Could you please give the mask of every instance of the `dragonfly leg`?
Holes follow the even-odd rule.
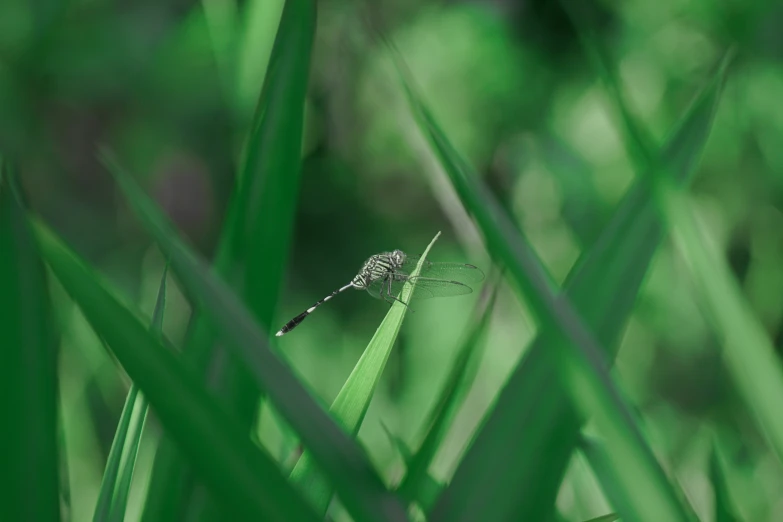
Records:
[[[392,277],[388,277],[390,278],[387,278],[387,287],[388,285],[387,295],[391,297],[393,299],[399,302],[405,306],[409,308],[408,305],[397,297],[392,294],[392,290],[391,286],[392,282]]]

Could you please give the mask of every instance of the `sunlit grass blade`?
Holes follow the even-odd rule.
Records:
[[[291,370],[270,350],[267,332],[258,325],[250,313],[221,280],[212,273],[204,261],[195,254],[177,235],[162,214],[109,153],[103,153],[103,162],[114,176],[125,194],[132,208],[169,259],[185,290],[210,318],[228,347],[253,375],[257,384],[267,395],[276,409],[302,439],[303,444],[312,454],[318,466],[331,480],[343,504],[356,520],[405,520],[405,510],[395,495],[388,491],[358,445],[329,416],[303,387]]]
[[[313,0],[292,0],[287,2],[265,2],[261,9],[255,1],[244,8],[255,11],[262,9],[263,22],[272,50],[256,47],[250,53],[247,42],[265,37],[261,34],[247,34],[239,66],[241,71],[260,71],[246,62],[250,59],[256,59],[261,72],[266,71],[263,84],[240,76],[242,94],[239,108],[253,110],[244,103],[247,85],[253,86],[252,98],[256,100],[255,113],[244,146],[244,152],[218,245],[215,263],[217,272],[240,297],[258,322],[266,328],[272,321],[289,248],[298,192],[304,106],[309,74],[311,49],[315,31],[316,9]],[[213,368],[211,379],[225,404],[250,430],[256,413],[260,392],[249,373],[230,356],[226,365],[214,362],[225,355],[225,348],[216,343],[214,332],[204,320],[202,311],[195,309],[184,350],[185,355],[204,376]],[[189,505],[194,483],[175,447],[164,438],[156,457],[144,519],[153,522],[163,519],[182,518]],[[249,22],[248,31],[258,29],[258,24]]]
[[[53,323],[45,269],[27,221],[17,178],[10,165],[0,157],[0,348],[0,405],[4,426],[0,433],[0,445],[3,449],[2,471],[2,493],[0,497],[0,520],[49,521],[60,520],[58,426],[57,334]]]
[[[133,411],[136,406],[136,401],[138,394],[138,388],[133,384],[128,393],[115,434],[104,471],[93,517],[94,522],[108,521],[111,513],[113,498],[117,486],[123,452]]]
[[[124,307],[99,278],[40,221],[32,219],[33,228],[44,257],[62,285],[78,305],[97,334],[104,339],[127,373],[145,395],[156,412],[162,424],[203,480],[231,511],[234,516],[244,519],[316,520],[314,513],[282,475],[271,457],[253,445],[249,437],[234,420],[222,410],[197,377],[158,336],[153,335],[142,323],[137,314]]]
[[[112,505],[111,516],[112,521],[121,522],[125,520],[127,503],[130,492],[139,447],[148,410],[148,403],[134,382],[129,393],[129,402],[136,405],[131,417],[127,445],[119,477],[119,481]],[[154,334],[163,338],[163,321],[166,299],[166,281],[168,274],[168,263],[164,268],[153,314],[151,329]]]
[[[783,462],[783,418],[780,414],[780,404],[783,399],[783,370],[774,346],[759,319],[754,315],[752,307],[747,303],[722,254],[704,228],[699,226],[693,213],[692,206],[685,195],[670,187],[667,179],[663,176],[657,176],[662,208],[672,228],[677,246],[688,264],[708,317],[723,346],[723,358],[729,374],[737,390],[761,429],[779,461]]]
[[[424,510],[431,508],[429,501],[434,500],[430,494],[424,498],[420,495],[429,491],[425,486],[432,478],[429,474],[429,468],[462,400],[472,384],[478,367],[477,362],[497,295],[501,280],[499,272],[498,277],[490,278],[475,309],[465,337],[452,365],[438,399],[425,422],[425,433],[419,448],[406,462],[407,469],[404,477],[397,490],[406,500],[418,502]]]
[[[371,400],[396,340],[408,307],[398,301],[395,301],[374,335],[351,373],[332,404],[330,412],[335,420],[349,433],[356,438]],[[333,490],[330,483],[317,468],[315,462],[308,451],[304,451],[291,473],[291,480],[300,486],[312,503],[317,513],[324,514],[329,506]],[[429,251],[439,236],[439,231],[421,256],[415,269],[410,275],[414,277],[418,275]],[[404,302],[408,302],[416,286],[406,281],[399,298]]]
[[[557,493],[576,442],[581,421],[556,381],[557,372],[548,353],[552,342],[552,332],[543,332],[536,339],[498,397],[494,411],[505,411],[506,415],[487,418],[452,479],[451,486],[488,482],[500,488],[510,481],[521,485],[526,494],[510,493],[491,504],[501,518],[545,518],[552,513]],[[663,231],[648,183],[639,178],[625,196],[593,247],[583,253],[565,282],[566,293],[614,359],[618,341],[652,257],[662,238]],[[720,71],[705,86],[661,152],[659,161],[680,184],[686,184],[691,178],[708,134],[720,93],[725,71]],[[472,496],[471,501],[487,507],[487,500]]]
[[[94,522],[110,520],[124,520],[125,509],[131,484],[138,446],[140,444],[143,422],[139,422],[139,416],[142,420],[146,416],[147,406],[146,400],[140,394],[138,387],[134,382],[130,388],[123,408],[104,472],[93,518]],[[166,280],[168,267],[165,267],[152,319],[152,330],[158,334],[162,333],[163,312],[165,305]],[[124,464],[123,453],[127,453]]]
[[[530,304],[529,308],[545,332],[550,331],[555,335],[549,347],[561,380],[559,384],[567,389],[572,402],[580,408],[582,415],[591,415],[614,448],[612,458],[625,463],[621,468],[624,492],[632,509],[625,516],[640,520],[690,520],[691,516],[681,503],[643,436],[625,400],[608,373],[603,349],[567,299],[558,294],[554,284],[527,241],[483,185],[476,181],[475,175],[453,148],[413,89],[398,61],[398,66],[408,101],[420,127],[448,175],[463,204],[472,213],[493,257],[507,268],[510,279]],[[431,513],[432,520],[475,520],[478,516],[497,520],[505,518],[494,506],[507,495],[514,496],[522,484],[508,481],[508,477],[499,474],[504,482],[503,489],[487,486],[473,476],[470,484],[450,485],[441,497]],[[490,415],[501,417],[518,414],[518,406],[514,405],[506,409],[497,409]],[[478,498],[487,504],[479,507],[471,503],[471,498]],[[510,447],[490,449],[488,453],[507,452]]]
[[[134,384],[128,395],[131,414],[128,425],[128,436],[116,490],[109,517],[112,522],[122,522],[125,518],[128,498],[131,486],[139,446],[148,408],[147,402],[141,394],[139,389]]]

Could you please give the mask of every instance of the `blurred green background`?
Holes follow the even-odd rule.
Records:
[[[475,166],[528,237],[555,279],[561,283],[585,245],[592,243],[634,176],[605,90],[588,61],[572,23],[557,2],[537,0],[351,2],[324,0],[320,2],[307,103],[301,184],[294,239],[273,331],[310,304],[350,281],[368,255],[396,248],[419,254],[437,231],[443,232],[429,259],[475,263],[489,274],[491,266],[479,236],[408,114],[386,57],[369,34],[370,19],[395,40],[429,104],[458,149]],[[164,259],[132,215],[95,155],[96,144],[110,144],[197,249],[212,257],[282,11],[279,0],[131,2],[100,0],[42,1],[4,0],[0,4],[0,148],[17,163],[31,207],[147,314],[154,306]],[[774,1],[595,1],[588,2],[633,111],[660,144],[722,53],[732,43],[739,52],[692,189],[699,217],[716,237],[755,312],[779,347],[783,344],[783,18],[783,5]],[[624,337],[614,373],[644,417],[652,445],[675,474],[700,516],[710,514],[711,496],[704,470],[712,435],[703,426],[717,427],[732,472],[730,480],[743,520],[783,520],[783,472],[725,380],[716,339],[707,326],[684,262],[667,241],[656,255]],[[71,520],[91,519],[107,455],[128,385],[75,306],[55,283],[55,309],[63,329],[59,371]],[[380,424],[407,440],[413,437],[442,384],[477,296],[425,302],[409,315],[359,436],[383,476],[398,477],[402,467]],[[330,302],[278,343],[284,358],[327,404],[334,398],[389,307],[358,292],[348,292]],[[477,377],[431,470],[437,479],[448,479],[478,423],[536,329],[514,293],[502,288],[495,306]],[[579,521],[611,511],[579,455],[574,458],[557,500],[561,514]],[[137,520],[161,429],[151,419],[143,440],[127,520]],[[176,344],[184,338],[191,309],[172,281],[164,329]],[[285,443],[274,423],[262,422],[261,438],[271,445]]]

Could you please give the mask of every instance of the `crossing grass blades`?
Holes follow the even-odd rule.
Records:
[[[438,263],[426,261],[419,276],[410,276],[418,263],[420,256],[409,256],[399,249],[391,252],[383,252],[372,256],[366,260],[358,273],[350,282],[319,301],[286,323],[275,335],[279,337],[293,330],[311,313],[318,307],[338,294],[349,288],[365,290],[377,299],[382,299],[389,303],[398,301],[407,306],[399,297],[403,285],[409,281],[415,284],[415,301],[436,297],[448,297],[469,294],[473,289],[467,284],[481,281],[484,277],[483,272],[474,265],[458,263]]]

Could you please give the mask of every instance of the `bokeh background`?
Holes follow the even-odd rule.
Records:
[[[524,231],[556,280],[563,281],[583,247],[594,239],[634,175],[605,91],[582,48],[573,24],[557,2],[547,0],[397,1],[364,2],[321,0],[306,109],[301,185],[295,235],[277,314],[280,324],[348,281],[371,253],[397,248],[419,254],[438,230],[444,232],[430,256],[431,260],[472,262],[489,274],[492,268],[479,238],[409,115],[383,50],[371,36],[371,23],[395,41],[434,113],[458,149],[474,165]],[[95,159],[96,144],[109,144],[201,254],[213,255],[283,6],[279,0],[47,1],[4,0],[0,5],[0,148],[17,162],[31,207],[121,290],[123,298],[151,314],[164,259],[123,202],[110,176]],[[734,44],[739,52],[692,189],[700,217],[713,232],[753,308],[778,346],[783,337],[783,4],[770,1],[587,1],[597,33],[618,71],[629,105],[661,144],[725,49]],[[726,383],[716,339],[708,328],[683,261],[667,241],[657,253],[625,335],[614,373],[643,416],[654,448],[672,468],[699,514],[710,514],[709,486],[704,472],[710,439],[703,426],[718,426],[734,473],[729,477],[746,520],[783,520],[783,473]],[[60,290],[54,304],[64,333],[60,361],[62,413],[72,520],[89,520],[128,383],[71,301]],[[397,476],[402,468],[381,423],[406,440],[413,438],[438,392],[479,293],[470,296],[425,302],[409,315],[359,437],[386,477]],[[360,292],[348,292],[330,302],[278,343],[282,354],[326,404],[334,398],[388,308]],[[500,289],[475,382],[436,461],[433,476],[447,480],[478,423],[536,330],[515,294]],[[585,463],[575,456],[559,497],[559,511],[571,521],[610,511]],[[129,514],[140,513],[160,428],[150,419],[142,445]],[[164,330],[176,344],[185,336],[190,308],[172,280]],[[286,442],[272,421],[259,436],[272,445]]]

